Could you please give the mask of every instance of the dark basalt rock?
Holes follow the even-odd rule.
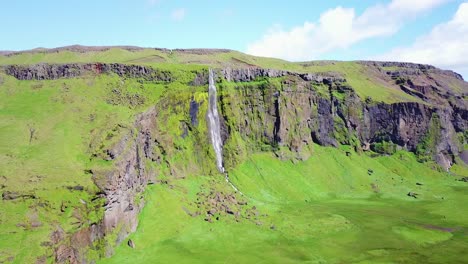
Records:
[[[131,248],[135,248],[135,244],[133,240],[129,239],[127,245]]]
[[[115,63],[108,64],[102,63],[95,63],[79,64],[75,63],[69,64],[45,64],[25,65],[11,65],[5,66],[5,73],[12,76],[20,80],[51,80],[63,78],[72,78],[93,73],[93,74],[112,73],[119,75],[120,77],[133,78],[140,78],[149,81],[153,81],[170,82],[172,79],[170,72],[157,70],[149,67],[138,65],[131,65]]]
[[[313,141],[321,145],[326,146],[335,146],[339,145],[333,135],[334,127],[334,120],[332,110],[332,106],[330,101],[323,98],[318,98],[318,129],[311,132],[312,137]]]
[[[424,136],[427,131],[432,113],[432,110],[422,104],[407,102],[409,103],[398,103],[389,105],[381,103],[374,106],[367,107],[367,114],[370,121],[369,133],[370,137],[365,139],[370,142],[391,141],[411,151],[414,151],[422,136]]]
[[[36,196],[33,194],[24,194],[17,192],[8,191],[4,191],[2,194],[2,199],[5,200],[14,200],[22,198],[23,199],[36,199]]]
[[[190,106],[189,110],[190,120],[192,126],[197,126],[198,124],[198,119],[199,103],[192,99],[190,102]]]
[[[77,186],[69,186],[65,187],[69,190],[78,191],[83,191],[84,189],[84,187],[80,185],[75,185]]]

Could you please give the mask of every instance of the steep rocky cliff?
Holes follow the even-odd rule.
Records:
[[[314,154],[314,143],[325,146],[350,145],[358,152],[369,151],[384,155],[389,155],[400,149],[414,152],[422,163],[435,161],[445,170],[449,170],[453,163],[462,162],[467,155],[463,145],[467,145],[468,111],[467,97],[468,85],[458,74],[425,65],[403,63],[377,62],[358,62],[374,74],[375,78],[411,96],[411,100],[392,103],[377,101],[370,97],[360,97],[353,86],[346,80],[346,72],[333,71],[319,72],[301,72],[253,67],[215,69],[223,141],[225,166],[228,171],[257,151],[273,151],[280,159],[304,160]],[[121,243],[128,234],[135,231],[138,223],[138,214],[144,206],[143,193],[149,183],[167,183],[167,177],[182,178],[189,174],[216,174],[214,157],[207,134],[205,117],[207,106],[206,86],[208,82],[208,72],[206,67],[201,70],[189,71],[190,81],[183,84],[183,89],[175,91],[166,90],[150,109],[138,115],[133,124],[119,126],[114,129],[117,135],[111,143],[103,143],[100,149],[91,154],[91,158],[108,162],[112,166],[88,168],[87,172],[101,191],[99,195],[106,200],[101,220],[68,236],[57,230],[53,239],[55,260],[60,263],[85,263],[88,248],[110,255],[115,244]],[[19,80],[53,80],[63,78],[86,77],[90,75],[114,74],[122,78],[138,79],[142,83],[158,83],[167,84],[179,80],[170,70],[161,70],[146,66],[110,63],[67,64],[9,65],[4,66],[5,73]]]

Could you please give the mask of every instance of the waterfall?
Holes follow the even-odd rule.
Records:
[[[217,91],[214,82],[213,72],[212,69],[209,69],[209,87],[208,91],[209,97],[209,103],[207,116],[209,121],[209,129],[212,143],[216,156],[216,164],[219,171],[224,174],[226,182],[231,186],[234,190],[242,195],[245,195],[238,190],[235,186],[229,179],[228,173],[225,170],[223,164],[223,143],[221,137],[220,120],[218,111],[217,106]]]
[[[217,107],[217,93],[213,78],[213,71],[209,68],[209,90],[208,88],[209,99],[208,114],[207,114],[209,122],[209,129],[212,143],[216,156],[216,163],[218,170],[222,173],[224,173],[223,160],[222,151],[223,153],[223,143],[221,137],[220,126],[220,122],[219,115]]]

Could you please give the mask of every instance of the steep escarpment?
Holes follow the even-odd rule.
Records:
[[[435,159],[447,170],[463,150],[466,139],[464,135],[467,125],[466,85],[461,76],[450,71],[441,70],[429,65],[407,63],[362,61],[358,63],[374,70],[379,74],[378,78],[398,87],[403,91],[414,98],[414,102],[385,103],[373,101],[371,97],[365,98],[359,97],[345,79],[346,72],[328,72],[300,73],[283,70],[266,69],[255,67],[234,69],[226,68],[218,71],[220,87],[226,86],[226,91],[221,97],[223,114],[228,125],[223,126],[225,141],[232,130],[256,142],[277,147],[284,146],[298,153],[313,142],[323,145],[351,144],[358,150],[371,150],[389,154],[399,148],[418,153],[423,160]],[[95,64],[41,64],[29,66],[5,66],[5,72],[20,80],[42,80],[77,77],[89,73],[113,73],[126,78],[137,78],[145,81],[170,82],[175,80],[169,71],[156,70],[150,67],[134,65],[93,63]],[[207,85],[208,76],[206,71],[199,71],[189,84],[196,86]],[[430,128],[438,125],[440,129]],[[444,133],[432,133],[439,130]]]

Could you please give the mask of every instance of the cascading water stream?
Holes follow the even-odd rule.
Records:
[[[221,136],[220,120],[218,111],[217,106],[217,91],[214,82],[213,72],[212,69],[209,69],[209,90],[208,88],[209,102],[208,111],[207,115],[209,123],[209,128],[211,139],[212,144],[215,152],[216,158],[216,165],[219,171],[225,175],[226,182],[231,185],[234,190],[242,194],[230,181],[228,175],[225,171],[223,164],[223,144]]]
[[[214,84],[213,75],[213,71],[209,68],[209,88],[208,92],[209,96],[209,106],[208,113],[209,127],[212,144],[216,155],[216,163],[218,170],[222,173],[224,173],[223,160],[222,152],[223,150],[223,143],[221,138],[219,114],[217,108],[217,92],[216,87]]]

